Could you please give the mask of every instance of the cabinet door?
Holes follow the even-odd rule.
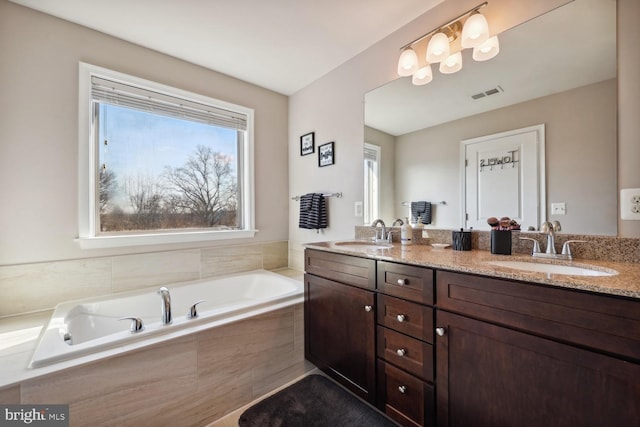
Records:
[[[546,426],[640,426],[640,365],[480,321],[438,310],[436,317],[436,326],[444,329],[444,335],[436,337],[436,385],[438,426]]]
[[[305,357],[321,369],[360,397],[373,403],[375,399],[375,312],[373,292],[305,274]]]

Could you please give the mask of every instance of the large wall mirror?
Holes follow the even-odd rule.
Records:
[[[365,217],[365,225],[374,217],[389,223],[409,215],[411,201],[429,201],[433,203],[432,226],[438,228],[461,228],[461,184],[460,141],[531,126],[544,125],[546,146],[545,170],[546,219],[561,221],[564,232],[578,234],[617,235],[617,125],[616,36],[616,0],[575,0],[574,1],[500,34],[500,54],[487,62],[473,62],[469,51],[463,52],[463,69],[456,74],[441,75],[434,66],[434,80],[425,86],[413,86],[410,78],[399,78],[365,95],[365,197],[370,201]],[[551,211],[551,204],[564,206],[564,215]]]

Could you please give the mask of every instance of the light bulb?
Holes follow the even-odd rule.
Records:
[[[432,66],[428,65],[421,68],[415,72],[412,78],[412,83],[415,85],[424,85],[432,81],[433,77],[431,67]]]
[[[488,24],[485,17],[479,13],[475,13],[468,18],[463,27],[461,38],[461,46],[464,48],[474,48],[485,42],[489,37],[489,31]]]
[[[450,74],[454,73],[458,71],[462,68],[462,56],[460,51],[451,55],[445,60],[440,63],[439,71],[444,74]]]
[[[441,32],[437,32],[439,33],[434,34],[429,41],[426,53],[426,59],[428,63],[436,63],[441,61],[445,59],[449,56],[450,51],[449,40],[447,36]]]
[[[417,71],[418,67],[418,60],[416,52],[410,47],[403,50],[399,58],[397,72],[399,76],[408,76],[413,74]]]
[[[499,42],[497,36],[493,36],[485,41],[484,43],[477,47],[473,48],[473,52],[472,56],[475,61],[485,61],[491,59],[496,56],[499,52]]]

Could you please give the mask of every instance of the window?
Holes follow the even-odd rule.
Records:
[[[380,186],[379,179],[380,147],[372,144],[364,143],[364,225],[370,225],[375,219],[379,218],[379,198]]]
[[[80,198],[81,202],[80,241],[83,247],[117,246],[222,239],[253,236],[252,147],[253,110],[90,65],[80,63],[80,167],[81,179]]]

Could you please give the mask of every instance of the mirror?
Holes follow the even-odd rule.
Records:
[[[365,94],[365,161],[374,166],[364,171],[376,174],[365,183],[365,193],[378,200],[378,210],[368,213],[383,219],[387,224],[410,215],[409,202],[425,200],[433,203],[431,226],[435,228],[461,228],[461,185],[460,142],[464,140],[531,126],[545,124],[546,158],[546,219],[561,221],[564,232],[576,234],[617,235],[617,108],[615,0],[576,0],[500,34],[500,54],[487,62],[473,62],[470,49],[463,52],[463,69],[456,74],[441,75],[433,65],[433,82],[423,86],[413,86],[410,78],[400,78]],[[564,204],[564,215],[550,208]],[[371,160],[376,152],[379,160]]]

